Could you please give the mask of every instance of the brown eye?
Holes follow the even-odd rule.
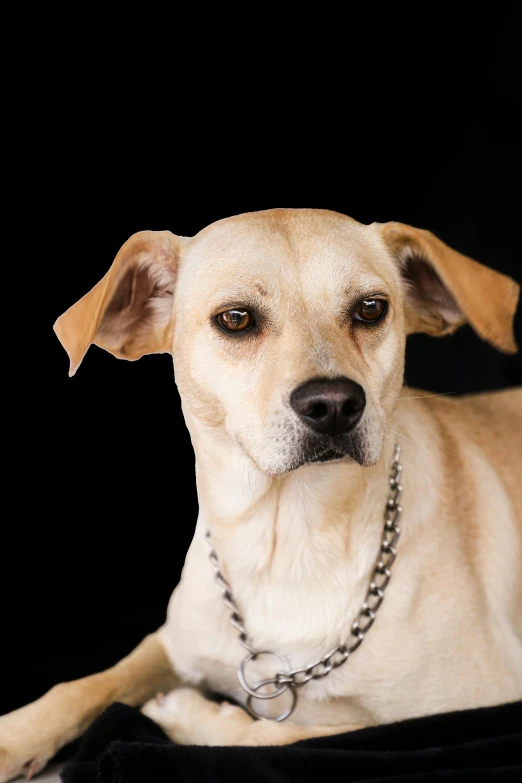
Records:
[[[256,324],[252,314],[248,311],[239,309],[233,309],[221,313],[217,315],[216,319],[219,325],[225,330],[229,332],[239,332],[248,330]]]
[[[363,299],[358,305],[353,317],[359,321],[369,324],[373,324],[379,321],[385,314],[388,307],[387,300],[370,298],[368,299]]]

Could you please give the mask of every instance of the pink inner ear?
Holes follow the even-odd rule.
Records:
[[[175,274],[173,268],[169,265],[147,261],[136,263],[127,269],[119,281],[107,307],[97,334],[107,343],[125,354],[125,343],[137,337],[141,340],[145,336],[144,331],[164,326],[170,317],[172,299],[174,292]]]
[[[464,319],[464,315],[451,294],[432,265],[420,256],[410,254],[401,261],[402,274],[408,288],[409,294],[416,308],[422,308],[439,313],[448,324],[460,323]]]

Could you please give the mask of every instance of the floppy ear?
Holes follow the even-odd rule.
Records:
[[[513,321],[517,306],[520,288],[514,280],[479,263],[452,249],[428,231],[418,229],[399,223],[392,222],[383,224],[380,228],[385,244],[399,264],[406,284],[406,318],[409,332],[425,332],[434,336],[450,333],[467,321],[482,338],[501,351],[508,353],[516,353],[518,349],[513,330]]]
[[[121,358],[135,360],[145,354],[169,352],[171,347],[173,298],[177,264],[182,239],[168,231],[143,231],[135,234],[122,246],[108,272],[94,288],[58,318],[54,325],[54,329],[70,360],[69,376],[74,375],[91,343],[95,344]]]

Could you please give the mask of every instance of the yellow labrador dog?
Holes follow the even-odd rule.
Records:
[[[0,781],[23,772],[30,778],[66,743],[79,735],[114,700],[139,706],[177,742],[201,744],[279,744],[427,714],[513,701],[522,697],[522,395],[518,390],[456,398],[432,396],[403,388],[405,340],[408,333],[448,334],[467,321],[481,337],[505,353],[517,351],[512,325],[520,288],[514,281],[454,251],[429,232],[397,223],[364,225],[329,210],[283,209],[241,215],[217,222],[190,239],[165,231],[136,233],[124,244],[103,280],[56,321],[55,330],[69,356],[72,376],[92,342],[125,360],[160,352],[172,353],[184,413],[195,451],[200,514],[180,582],[171,599],[166,624],[112,669],[78,681],[59,684],[39,700],[0,719]],[[204,691],[215,691],[249,709],[206,699]],[[166,442],[164,459],[180,459]]]

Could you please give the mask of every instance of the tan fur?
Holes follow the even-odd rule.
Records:
[[[425,714],[505,702],[522,697],[522,581],[522,390],[455,398],[402,388],[405,337],[414,330],[443,335],[467,320],[483,338],[504,352],[516,351],[512,324],[518,296],[518,284],[451,249],[430,233],[395,223],[364,226],[345,216],[322,210],[274,210],[221,220],[188,240],[166,232],[141,232],[126,242],[104,280],[56,321],[55,330],[69,355],[73,374],[91,342],[123,358],[137,358],[144,353],[170,351],[195,452],[200,514],[181,580],[170,601],[166,623],[122,663],[105,673],[58,686],[37,702],[0,719],[0,783],[23,769],[32,773],[115,699],[139,705],[175,681],[186,684],[142,707],[178,742],[202,744],[277,744]],[[398,555],[383,607],[364,643],[343,667],[299,690],[298,706],[288,722],[254,721],[242,708],[208,701],[198,690],[209,688],[245,704],[236,669],[243,655],[216,586],[203,533],[209,529],[255,648],[284,654],[294,668],[306,666],[345,639],[366,591],[379,546],[390,461],[396,440],[402,445],[404,515]],[[358,432],[358,457],[311,464],[304,451],[304,432],[288,403],[290,392],[309,378],[346,376],[363,386],[368,403]],[[260,331],[239,340],[221,335],[211,320],[218,311],[238,305],[256,308],[261,315]],[[382,325],[360,329],[349,316],[360,297],[385,293],[390,309]],[[279,712],[283,705],[268,703],[266,709]],[[273,669],[260,667],[259,676],[273,674]]]

